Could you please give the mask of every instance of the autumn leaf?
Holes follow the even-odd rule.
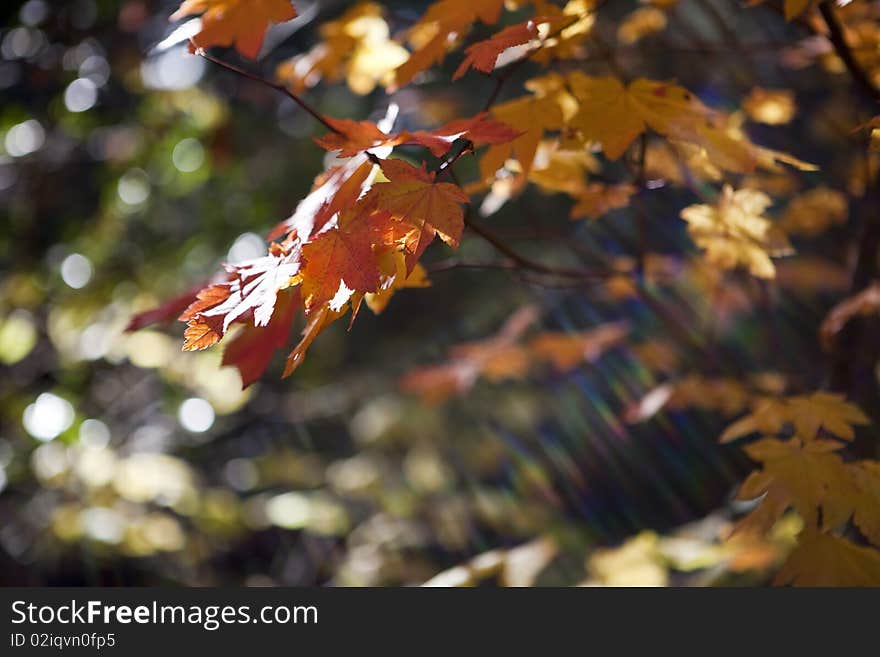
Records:
[[[384,18],[384,7],[374,2],[359,2],[344,13],[339,19],[323,23],[320,27],[321,41],[308,51],[282,63],[275,74],[289,88],[297,94],[314,85],[323,79],[333,83],[343,78],[353,92],[360,95],[370,94],[377,85],[389,85],[393,79],[393,71],[407,60],[409,55],[405,48],[390,38],[390,30]]]
[[[789,556],[774,580],[774,584],[781,585],[808,586],[880,586],[880,551],[857,545],[845,538],[817,531],[808,531],[801,536],[795,549]]]
[[[666,14],[661,10],[655,7],[640,7],[626,16],[620,24],[617,31],[617,40],[624,44],[631,45],[650,35],[662,32],[667,26]]]
[[[520,132],[520,136],[502,144],[491,146],[480,160],[480,171],[483,179],[494,179],[496,171],[503,167],[509,158],[515,158],[519,163],[522,170],[528,172],[532,166],[539,146],[546,131],[557,130],[563,128],[563,112],[555,95],[542,96],[527,96],[495,106],[492,110],[492,115],[505,124]]]
[[[416,144],[426,147],[437,157],[443,156],[457,139],[466,139],[476,146],[505,143],[518,137],[521,133],[492,118],[485,112],[469,118],[454,120],[436,129],[427,131],[404,131],[393,134],[384,133],[376,124],[369,121],[355,121],[343,119],[327,119],[328,123],[337,130],[315,139],[316,143],[327,150],[339,150],[339,157],[350,157],[367,150],[383,146],[395,146],[405,144]]]
[[[638,136],[649,128],[673,142],[685,142],[699,147],[699,153],[716,167],[736,173],[749,173],[758,166],[770,169],[778,168],[780,162],[804,170],[814,170],[814,166],[787,154],[753,144],[735,122],[722,114],[707,107],[688,90],[670,83],[639,79],[625,85],[615,77],[590,77],[576,70],[567,77],[568,85],[579,106],[570,123],[585,141],[600,143],[606,156],[613,160],[620,158]]]
[[[409,83],[420,73],[443,60],[448,52],[459,40],[462,34],[466,33],[476,19],[490,26],[498,21],[504,0],[440,0],[431,5],[420,20],[409,30],[408,38],[414,49],[406,62],[396,69],[394,82],[389,88],[390,93]]]
[[[721,443],[731,442],[737,439],[754,433],[777,434],[781,432],[783,428],[790,420],[790,409],[785,400],[773,398],[764,398],[758,400],[752,412],[728,426],[719,439]]]
[[[242,56],[254,59],[259,53],[266,30],[270,24],[284,22],[296,17],[297,13],[289,0],[185,0],[169,19],[178,20],[188,15],[201,14],[201,30],[192,38],[196,46],[206,48],[214,46],[234,46]]]
[[[626,87],[617,79],[612,77],[590,77],[578,71],[569,75],[568,82],[580,108],[570,123],[580,131],[585,140],[601,143],[605,154],[612,160],[618,159],[636,138],[649,127],[669,138],[696,141],[697,126],[702,125],[712,116],[712,112],[687,90],[675,85],[642,79],[635,80]]]
[[[369,194],[375,199],[378,209],[385,210],[395,217],[427,232],[430,240],[436,233],[445,243],[457,248],[464,226],[462,204],[468,202],[468,196],[457,185],[443,182],[439,183],[434,180],[434,175],[425,170],[424,165],[420,168],[416,168],[401,160],[383,160],[381,166],[389,182],[376,184]]]
[[[747,515],[738,521],[733,530],[732,535],[738,535],[749,534],[759,536],[763,536],[770,532],[791,506],[791,499],[784,487],[773,480],[772,475],[761,470],[753,472],[740,488],[736,496],[737,500],[747,502],[760,498],[758,505]]]
[[[373,250],[374,232],[367,216],[353,211],[342,215],[338,226],[324,231],[302,247],[303,268],[302,273],[302,292],[306,311],[332,300],[343,282],[351,291],[366,292],[375,292],[379,284],[379,272]]]
[[[781,219],[780,227],[790,234],[803,235],[807,237],[815,237],[831,227],[845,223],[848,217],[848,204],[847,197],[842,193],[824,186],[820,186],[794,198],[789,203]]]
[[[544,139],[538,146],[531,169],[527,174],[527,181],[539,186],[543,192],[562,192],[574,198],[588,189],[588,176],[592,173],[598,173],[601,167],[596,158],[584,149],[565,149],[556,139]]]
[[[149,310],[138,313],[132,317],[126,327],[127,332],[136,331],[158,323],[170,322],[179,319],[180,315],[197,300],[198,293],[204,289],[207,285],[201,284],[165,301],[158,306]]]
[[[435,404],[468,391],[478,378],[479,367],[476,363],[468,361],[455,361],[445,364],[414,369],[402,377],[399,382],[400,389],[404,392],[420,396],[425,403]]]
[[[223,354],[222,365],[234,366],[239,370],[243,387],[247,388],[259,379],[265,371],[274,353],[287,345],[290,336],[290,332],[300,301],[298,292],[294,290],[286,290],[279,293],[273,314],[266,326],[245,325],[242,330],[226,347]]]
[[[308,350],[315,339],[331,324],[344,315],[348,308],[348,303],[343,303],[342,307],[334,309],[330,303],[326,303],[312,313],[302,333],[302,338],[287,357],[283,377],[288,377],[301,365]]]
[[[817,436],[820,428],[844,440],[854,440],[854,426],[865,425],[869,423],[868,419],[858,407],[847,402],[842,395],[819,391],[807,396],[796,396],[785,399],[765,398],[758,401],[752,413],[738,420],[727,428],[720,438],[720,442],[725,443],[753,433],[779,434],[787,424],[794,428],[799,438],[805,441],[811,440]]]
[[[457,80],[465,74],[470,67],[485,73],[491,73],[494,69],[499,55],[508,48],[526,44],[538,35],[537,21],[541,19],[527,21],[504,29],[485,40],[474,43],[465,50],[466,56],[453,75],[453,80]]]
[[[383,275],[383,280],[377,292],[365,294],[364,301],[373,313],[378,314],[383,312],[396,292],[403,289],[420,288],[430,287],[431,283],[423,266],[417,263],[408,274],[405,254],[399,251],[382,253],[376,260]]]
[[[852,496],[853,521],[860,531],[873,545],[880,547],[880,515],[877,511],[880,507],[880,462],[865,460],[848,465],[855,484],[856,494]]]
[[[607,324],[594,329],[577,333],[557,332],[544,332],[535,336],[529,343],[529,349],[535,358],[549,362],[562,373],[568,371],[584,362],[592,362],[599,358],[606,350],[622,342],[629,333],[629,327],[625,322]]]
[[[329,151],[339,151],[338,157],[343,158],[351,157],[369,149],[384,145],[395,145],[400,143],[399,135],[384,133],[374,122],[327,118],[327,123],[334,128],[336,132],[331,132],[321,137],[315,138],[315,142],[322,148]]]
[[[427,148],[437,157],[443,156],[457,139],[464,139],[470,141],[475,148],[485,145],[495,145],[507,143],[519,137],[523,132],[492,118],[489,114],[484,112],[469,118],[461,119],[456,119],[434,130],[402,133],[406,138],[403,143],[412,143],[419,144]]]
[[[178,319],[189,324],[184,334],[184,350],[201,350],[209,347],[219,342],[224,332],[222,322],[216,317],[209,319],[200,317],[201,312],[219,305],[228,299],[231,294],[230,285],[211,285],[198,292],[195,299],[187,307]]]
[[[188,321],[183,349],[187,351],[204,349],[218,342],[228,330],[231,323],[252,312],[255,327],[266,326],[273,314],[278,292],[294,284],[294,278],[300,271],[301,248],[297,242],[284,246],[274,243],[268,255],[236,265],[229,265],[225,267],[231,279],[228,283],[211,286],[199,293],[198,298],[181,316],[181,321]]]
[[[608,185],[597,183],[591,183],[575,196],[575,203],[570,213],[570,218],[574,220],[584,217],[596,219],[606,214],[612,210],[625,207],[629,204],[632,197],[637,191],[635,186],[630,184]]]
[[[820,428],[838,437],[850,441],[855,437],[853,426],[868,425],[870,421],[859,408],[852,404],[848,403],[842,395],[819,391],[807,396],[794,397],[788,400],[789,411],[791,420],[798,435],[807,441],[817,434]]]
[[[595,11],[597,4],[594,0],[570,0],[561,7],[546,0],[532,0],[536,15],[544,22],[539,25],[539,33],[542,39],[539,49],[530,54],[530,60],[546,65],[553,61],[569,59],[579,56],[582,52],[584,43],[591,33],[596,21]]]
[[[537,309],[531,306],[525,306],[510,316],[498,333],[487,339],[456,345],[450,349],[450,360],[439,365],[416,368],[402,377],[399,383],[403,391],[419,395],[426,403],[436,403],[466,392],[471,389],[481,375],[492,381],[521,378],[528,370],[530,363],[528,351],[516,343],[537,317]]]
[[[782,488],[793,506],[808,524],[816,525],[821,508],[823,521],[827,523],[833,518],[840,519],[839,506],[829,494],[833,492],[838,494],[850,486],[848,473],[840,456],[835,452],[843,446],[838,442],[820,439],[805,442],[795,438],[784,441],[774,438],[764,438],[746,446],[745,451],[751,458],[762,463],[763,471],[772,478],[772,482]]]
[[[698,247],[705,250],[705,256],[708,262],[723,269],[732,269],[738,266],[746,267],[752,275],[761,278],[774,278],[775,269],[770,256],[787,254],[791,251],[783,234],[774,229],[772,222],[763,216],[763,212],[772,204],[772,200],[763,192],[747,189],[735,191],[729,186],[725,185],[719,198],[714,205],[693,205],[682,210],[681,217],[689,224],[688,230]]]
[[[370,187],[379,168],[369,161],[366,154],[360,153],[331,167],[317,177],[309,194],[299,202],[294,212],[290,217],[273,228],[266,238],[270,240],[282,237],[292,232],[301,240],[307,240],[322,229],[324,225],[340,212],[353,206]]]

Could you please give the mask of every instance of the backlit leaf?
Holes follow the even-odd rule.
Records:
[[[171,16],[171,20],[178,20],[188,15],[201,14],[201,29],[193,38],[193,42],[200,47],[206,48],[214,46],[233,46],[244,56],[252,59],[258,56],[266,30],[270,24],[282,22],[295,18],[297,14],[290,0],[184,0],[176,12]]]

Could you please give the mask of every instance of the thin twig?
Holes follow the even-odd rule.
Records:
[[[332,132],[338,134],[342,134],[340,130],[332,125],[329,121],[303,99],[288,89],[285,85],[274,82],[268,79],[228,63],[209,54],[204,48],[194,47],[195,54],[218,66],[245,78],[255,81],[284,94],[291,99],[316,120]]]
[[[638,235],[637,262],[637,271],[640,280],[644,280],[646,263],[649,245],[647,236],[648,224],[643,205],[637,197],[634,204]],[[637,162],[636,186],[639,193],[644,192],[646,185],[646,165],[647,143],[647,132],[642,132],[639,142],[639,154]]]
[[[489,270],[516,271],[520,268],[513,263],[499,262],[485,262],[463,261],[455,257],[431,263],[424,266],[425,270],[429,273],[437,273],[461,269],[478,269]]]
[[[466,213],[464,221],[465,225],[491,245],[500,253],[505,256],[513,263],[519,267],[545,275],[564,278],[571,278],[590,281],[600,281],[621,273],[610,270],[599,271],[575,268],[555,267],[530,259],[512,248],[490,230],[474,221]]]

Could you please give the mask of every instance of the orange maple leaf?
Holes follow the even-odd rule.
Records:
[[[461,188],[451,183],[436,182],[432,173],[427,172],[423,164],[421,168],[415,168],[401,159],[383,160],[381,166],[389,182],[376,184],[370,192],[378,208],[426,233],[429,241],[436,235],[449,245],[457,248],[464,226],[462,204],[468,202],[469,198]],[[417,242],[421,245],[424,236],[420,236]]]
[[[474,43],[465,50],[466,56],[453,75],[453,80],[457,80],[465,74],[470,67],[485,73],[491,73],[494,69],[499,55],[508,48],[526,44],[538,35],[537,20],[527,20],[520,24],[505,28],[488,39]]]
[[[188,322],[183,350],[188,351],[205,349],[220,341],[233,322],[242,320],[252,313],[255,326],[267,326],[273,315],[278,292],[290,286],[300,267],[301,249],[298,242],[285,245],[273,244],[268,255],[239,264],[225,266],[230,278],[229,282],[210,286],[198,294],[198,298],[181,316],[181,321]]]
[[[332,300],[343,282],[351,291],[366,292],[377,291],[379,284],[379,272],[373,250],[374,230],[367,217],[354,210],[340,217],[340,227],[324,231],[303,247],[302,289],[306,311]]]
[[[292,374],[301,364],[308,349],[316,337],[321,333],[332,323],[338,319],[346,312],[348,304],[344,304],[340,309],[333,309],[328,302],[312,314],[302,334],[302,339],[290,353],[287,358],[285,368],[282,376],[286,378]]]
[[[201,29],[192,39],[196,46],[206,48],[213,46],[234,46],[239,53],[246,57],[253,59],[257,57],[269,24],[283,22],[297,17],[297,12],[289,0],[184,0],[176,12],[170,16],[170,21],[178,20],[188,15],[201,14]]]
[[[223,354],[222,365],[236,367],[239,371],[244,389],[250,386],[264,373],[275,351],[286,346],[289,338],[291,326],[299,306],[299,293],[295,290],[286,290],[278,294],[275,310],[268,324],[264,326],[245,325],[242,331],[226,347]]]
[[[293,215],[273,228],[267,237],[268,240],[276,239],[294,231],[301,240],[307,240],[322,229],[325,224],[337,213],[352,206],[370,186],[378,168],[369,162],[366,154],[361,153],[336,166],[331,167],[316,178],[311,192],[299,202]]]
[[[388,134],[384,132],[372,121],[357,121],[345,119],[328,119],[327,121],[336,131],[314,139],[317,144],[327,150],[339,150],[339,157],[350,157],[366,150],[383,146],[395,146],[403,144],[417,144],[425,147],[436,157],[443,156],[455,140],[461,138],[471,141],[474,146],[503,143],[516,138],[522,133],[492,118],[486,113],[481,113],[470,118],[456,119],[434,130],[406,131]]]
[[[469,390],[481,375],[492,381],[521,378],[527,371],[530,365],[528,351],[516,343],[522,335],[538,318],[538,310],[532,306],[526,306],[515,311],[495,335],[486,339],[456,345],[450,351],[451,361],[438,365],[416,368],[402,377],[400,381],[401,390],[419,395],[427,403],[436,403]]]
[[[388,91],[393,91],[407,84],[418,74],[443,60],[449,50],[460,40],[461,37],[477,19],[490,26],[498,22],[504,0],[441,0],[430,6],[423,16],[409,32],[409,40],[415,47],[408,60],[395,70],[395,81]]]
[[[574,368],[585,361],[594,361],[601,356],[604,351],[620,343],[629,334],[629,326],[623,322],[605,324],[594,329],[576,333],[562,332],[544,332],[535,336],[529,343],[529,349],[538,359],[550,362],[557,369],[564,372]]]

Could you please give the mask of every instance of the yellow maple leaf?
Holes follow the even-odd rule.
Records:
[[[409,58],[406,49],[391,39],[389,27],[383,16],[384,9],[375,2],[362,2],[349,9],[339,19],[323,24],[320,29],[322,40],[307,52],[285,61],[278,67],[277,74],[279,79],[297,93],[315,85],[323,78],[333,82],[344,78],[352,91],[362,96],[373,91],[377,84],[386,85],[392,81],[394,70]]]
[[[796,549],[791,553],[774,580],[774,584],[801,586],[880,586],[880,551],[860,546],[844,538],[816,531],[807,531],[802,536]]]
[[[825,430],[844,440],[854,440],[854,426],[869,424],[869,420],[859,408],[852,404],[848,403],[842,395],[819,391],[807,396],[794,397],[788,400],[790,418],[799,436],[805,440],[809,440],[816,435],[820,428]]]
[[[730,425],[721,436],[720,442],[725,443],[753,433],[780,434],[786,425],[792,425],[800,439],[807,441],[814,439],[821,428],[841,439],[850,440],[854,438],[854,426],[869,424],[867,416],[856,406],[847,402],[842,395],[819,391],[808,395],[790,397],[786,399],[772,398],[762,398],[757,401],[752,412]]]
[[[635,139],[648,127],[669,138],[690,141],[700,141],[697,131],[698,126],[704,125],[714,114],[686,89],[669,83],[638,79],[626,86],[615,77],[591,77],[577,71],[568,76],[568,83],[579,105],[578,111],[570,123],[578,129],[586,140],[601,143],[604,151],[610,159],[618,159]]]
[[[762,463],[769,489],[770,483],[779,486],[794,507],[809,525],[817,526],[820,509],[824,525],[830,527],[837,526],[848,519],[849,515],[839,500],[842,491],[851,489],[851,478],[840,456],[834,453],[843,446],[836,441],[816,440],[805,442],[795,438],[784,441],[774,438],[764,438],[747,446],[744,451],[753,459]]]
[[[833,226],[845,223],[848,217],[848,201],[846,195],[836,190],[823,186],[819,186],[791,200],[786,209],[779,225],[790,234],[798,234],[813,238]]]
[[[495,106],[492,110],[493,117],[522,133],[518,138],[503,144],[492,145],[487,149],[480,161],[481,177],[485,180],[494,178],[497,171],[502,168],[507,160],[512,158],[517,160],[522,171],[527,172],[532,168],[538,148],[546,131],[559,130],[564,124],[563,111],[555,95],[547,96],[526,96]]]
[[[378,266],[385,276],[378,292],[366,294],[364,300],[367,305],[375,314],[379,314],[385,310],[394,294],[400,289],[430,287],[431,283],[424,268],[420,263],[416,263],[412,270],[407,274],[406,259],[404,254],[399,251],[383,253],[378,259]]]
[[[580,54],[584,42],[590,34],[595,23],[595,14],[596,4],[595,0],[570,0],[562,8],[546,0],[533,0],[535,15],[549,19],[549,22],[538,26],[542,40],[540,48],[529,57],[539,63],[546,64],[554,60],[568,59]],[[562,29],[552,30],[551,26],[563,24]]]
[[[752,433],[775,434],[780,433],[785,425],[789,420],[789,409],[784,400],[773,398],[764,398],[757,401],[752,412],[728,426],[721,436],[718,442],[727,443]]]
[[[617,30],[617,40],[625,45],[631,45],[650,35],[663,31],[667,25],[667,18],[665,12],[655,7],[649,6],[636,9],[624,18]]]
[[[762,213],[773,203],[764,192],[748,189],[735,190],[726,184],[715,205],[695,205],[685,208],[680,215],[689,224],[688,229],[697,246],[704,250],[706,258],[710,263],[723,269],[732,269],[742,265],[753,275],[760,278],[774,278],[775,268],[770,257],[791,253],[786,239]]]
[[[857,493],[853,498],[853,519],[855,524],[865,537],[876,546],[880,547],[880,504],[880,462],[864,460],[848,465],[854,480]]]
[[[595,173],[599,171],[599,164],[594,156],[582,149],[574,150],[562,149],[557,140],[544,140],[539,144],[534,160],[532,169],[528,174],[528,181],[537,184],[543,191],[552,192],[562,192],[575,197],[587,189],[586,177],[590,173]]]

